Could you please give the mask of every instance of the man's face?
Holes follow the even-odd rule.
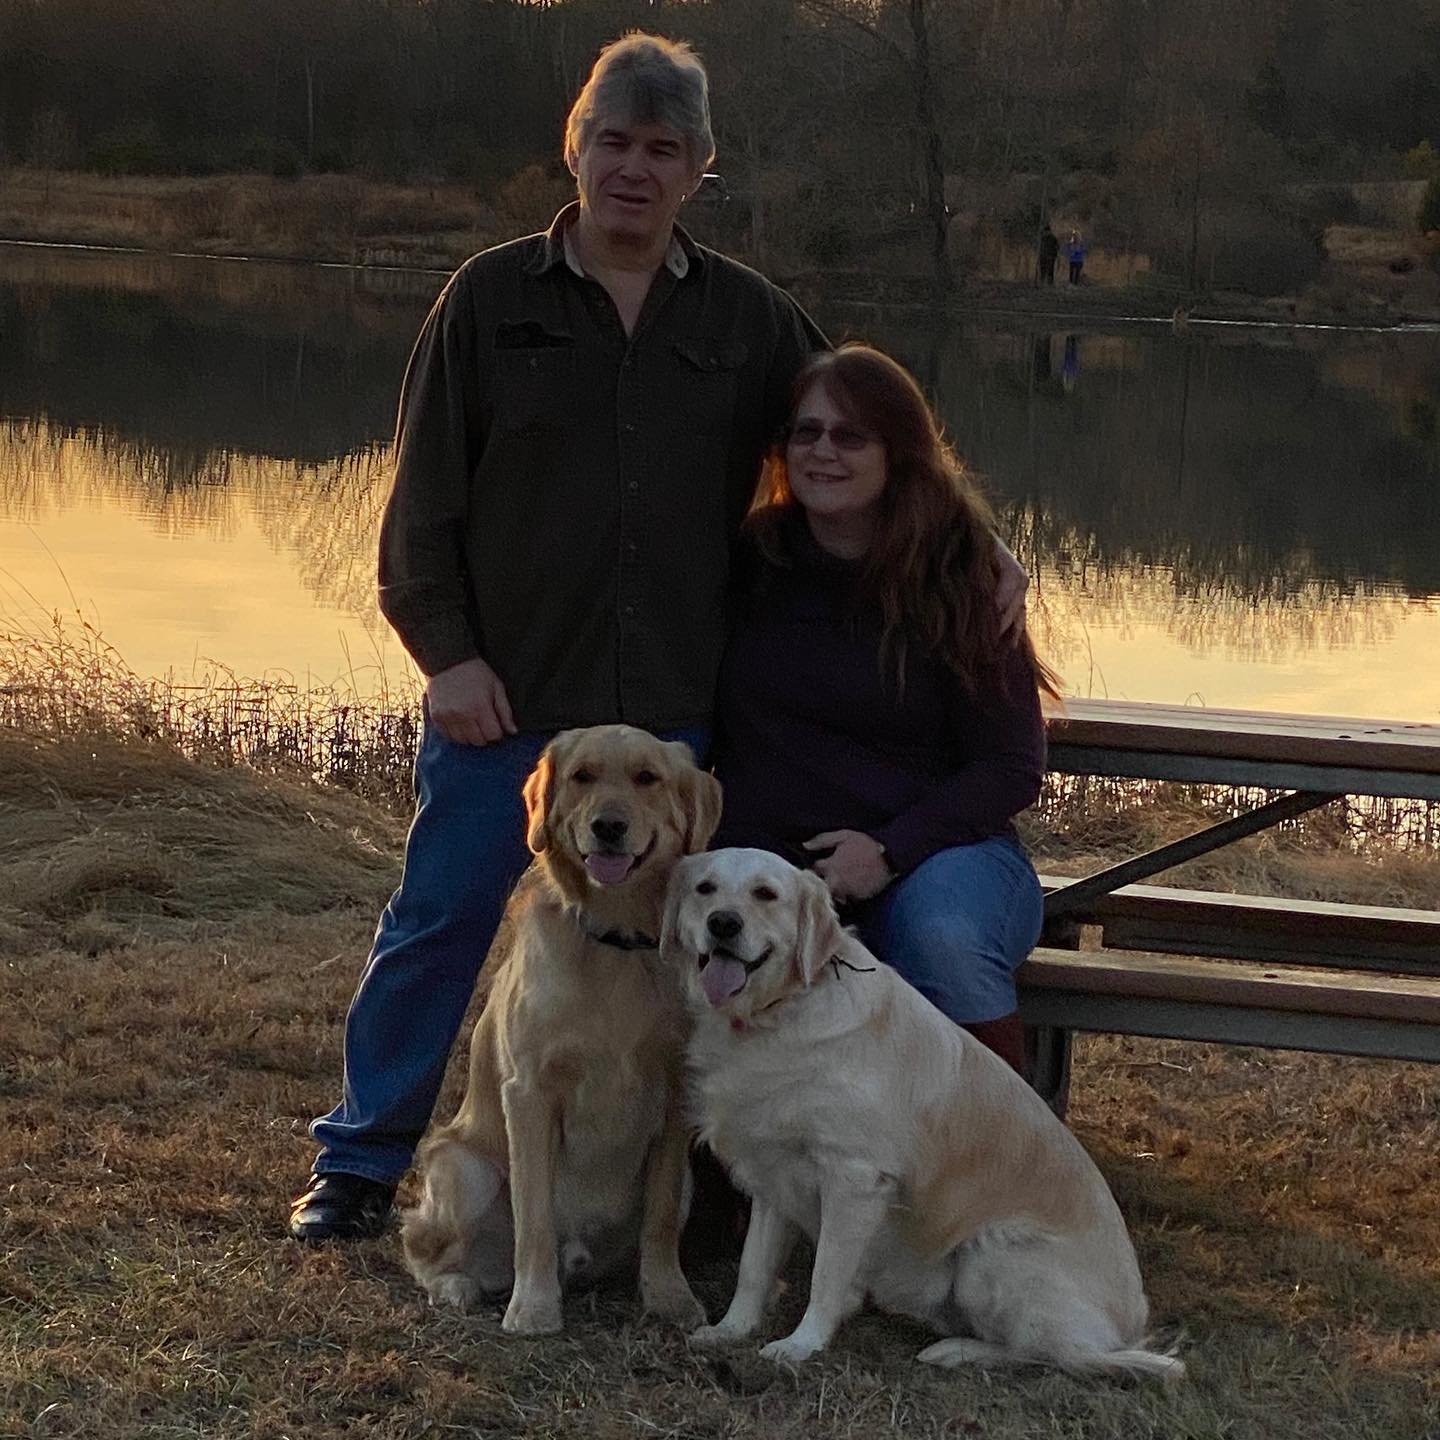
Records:
[[[635,245],[656,244],[668,236],[684,196],[699,182],[699,172],[694,166],[683,136],[669,125],[606,120],[597,125],[578,158],[577,174],[581,203],[603,234],[613,241]]]

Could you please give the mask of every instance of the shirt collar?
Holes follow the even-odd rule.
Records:
[[[586,273],[581,264],[571,236],[571,229],[579,213],[578,199],[564,207],[556,216],[548,230],[541,237],[541,246],[529,269],[534,274],[543,274],[563,262],[575,275],[585,278]],[[703,261],[700,252],[694,241],[680,225],[674,224],[664,263],[667,269],[678,279],[683,279],[688,275],[691,265]]]

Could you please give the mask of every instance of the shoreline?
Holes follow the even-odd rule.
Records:
[[[360,273],[446,276],[472,255],[492,244],[548,225],[556,195],[538,194],[528,209],[499,208],[470,186],[399,186],[342,175],[314,175],[286,181],[258,175],[198,177],[111,177],[67,172],[51,175],[13,168],[0,174],[0,246],[349,269]],[[930,311],[950,316],[1009,315],[1066,324],[1169,324],[1181,335],[1193,326],[1241,325],[1283,328],[1394,331],[1440,327],[1440,283],[1435,272],[1438,240],[1395,232],[1369,232],[1360,238],[1337,231],[1328,238],[1325,276],[1303,294],[1259,295],[1222,291],[1188,295],[1177,281],[1157,277],[1144,283],[1044,287],[971,272],[938,308],[927,274],[824,269],[773,261],[765,272],[808,304]],[[709,241],[707,217],[698,213],[688,222]]]
[[[1380,308],[1360,317],[1320,311],[1303,318],[1275,313],[1274,307],[1291,303],[1290,297],[1227,297],[1197,302],[1197,309],[1167,310],[1155,295],[1138,287],[1105,287],[1086,292],[1087,296],[1104,296],[1104,303],[1085,303],[1069,309],[1032,306],[1021,303],[1033,288],[982,278],[957,290],[945,312],[952,317],[1013,317],[1081,323],[1088,327],[1144,325],[1166,325],[1180,333],[1193,327],[1257,328],[1385,334],[1440,333],[1440,311],[1432,315],[1395,314]],[[314,255],[249,253],[0,236],[0,250],[8,248],[215,262],[349,270],[356,273],[449,276],[455,267],[419,263],[359,261]],[[831,292],[831,303],[840,308],[933,309],[931,302],[920,299],[879,299]],[[788,288],[825,280],[824,271],[801,277],[781,277]]]

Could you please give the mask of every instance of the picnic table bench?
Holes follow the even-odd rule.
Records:
[[[1206,783],[1286,792],[1227,820],[1078,880],[1045,876],[1046,918],[1042,942],[1018,973],[1021,1013],[1028,1025],[1035,1087],[1060,1111],[1068,1092],[1071,1031],[1084,1030],[1440,1062],[1440,912],[1210,892],[1141,883],[1165,870],[1349,795],[1440,801],[1440,725],[1278,714],[1108,701],[1070,701],[1051,731],[1049,765],[1058,773]],[[1081,949],[1082,926],[1100,947]]]

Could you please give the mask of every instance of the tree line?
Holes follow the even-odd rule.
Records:
[[[1430,178],[1440,140],[1440,0],[1192,0],[543,0],[0,0],[0,164],[158,174],[345,172],[375,178],[499,187],[563,183],[558,144],[565,111],[601,44],[634,27],[692,40],[710,65],[719,159],[742,247],[758,262],[866,267],[924,256],[942,274],[980,242],[966,218],[984,214],[1014,243],[1026,243],[1050,213],[1084,225],[1100,242],[1143,249],[1171,273],[1225,284],[1237,265],[1259,289],[1314,257],[1317,221],[1347,218],[1344,185],[1359,179]]]

